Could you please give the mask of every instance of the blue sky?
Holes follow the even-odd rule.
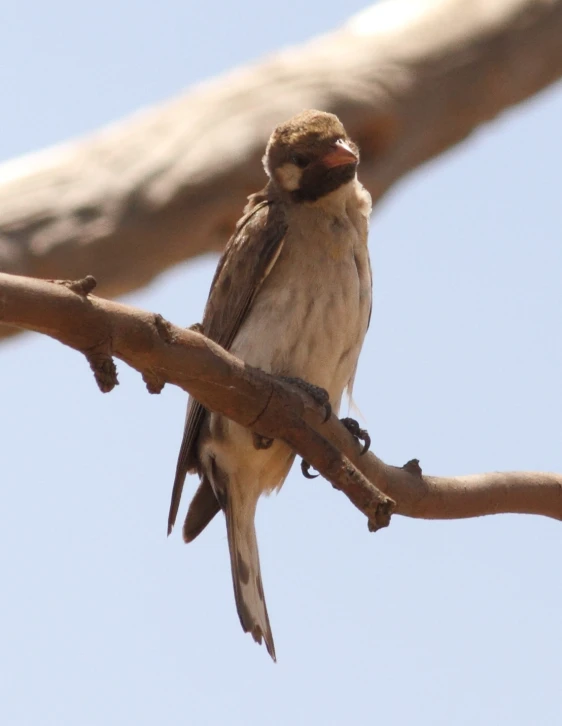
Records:
[[[296,469],[281,493],[260,505],[258,528],[264,582],[279,661],[277,665],[239,627],[232,595],[224,523],[219,519],[188,548],[177,533],[165,539],[167,507],[184,417],[185,395],[169,387],[159,396],[148,396],[138,375],[119,364],[121,386],[102,397],[84,360],[76,353],[40,336],[28,335],[1,346],[2,474],[0,517],[0,718],[10,726],[186,723],[195,724],[323,724],[364,723],[442,725],[561,723],[562,634],[561,525],[545,518],[509,515],[454,522],[424,522],[395,517],[389,529],[370,536],[364,518],[323,480],[305,481]],[[374,311],[354,391],[378,454],[393,464],[418,456],[427,474],[451,474],[520,469],[561,471],[562,265],[560,190],[562,91],[559,85],[494,121],[463,144],[404,180],[375,210],[370,243],[374,272]],[[330,0],[272,6],[250,0],[235,4],[214,0],[198,6],[167,0],[158,3],[99,0],[94,7],[58,0],[42,5],[28,0],[1,9],[0,78],[3,99],[0,158],[4,159],[82,134],[239,64],[334,27],[363,6]],[[185,325],[199,320],[216,260],[208,257],[179,267],[125,300]]]

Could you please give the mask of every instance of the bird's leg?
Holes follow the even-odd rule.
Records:
[[[354,418],[344,418],[339,420],[358,442],[363,442],[363,445],[359,455],[365,454],[370,449],[371,441],[369,434],[365,429],[361,429],[358,423]]]
[[[316,403],[324,408],[325,412],[324,423],[331,417],[332,409],[329,399],[329,395],[326,389],[317,386],[297,377],[279,376],[279,379],[285,382],[296,386],[310,395]]]
[[[328,392],[324,389],[314,385],[300,378],[296,377],[279,376],[279,379],[289,384],[295,385],[310,395],[320,406],[324,407],[325,413],[324,423],[330,418],[332,411]],[[273,443],[273,439],[262,436],[254,432],[252,435],[254,447],[259,450],[269,449]],[[305,474],[304,466],[308,467],[307,463],[303,461],[303,474],[309,478],[315,478],[316,475],[313,476],[308,474],[308,468]]]
[[[280,378],[284,381],[300,388],[310,395],[316,403],[324,407],[325,412],[324,423],[331,417],[332,409],[329,399],[329,394],[325,389],[317,386],[297,377],[291,377],[281,376]],[[304,458],[301,462],[301,470],[306,479],[315,479],[319,474],[310,474],[310,464]]]
[[[351,418],[344,418],[339,420],[357,441],[362,441],[363,445],[360,454],[361,455],[367,452],[370,447],[371,441],[370,437],[367,431],[361,428],[356,420]],[[301,469],[302,473],[306,478],[311,479],[315,478],[319,475],[314,475],[310,474],[310,464],[303,459],[301,462]]]

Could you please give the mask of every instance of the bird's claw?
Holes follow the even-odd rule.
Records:
[[[302,461],[301,459],[301,470],[304,477],[308,479],[313,479],[318,477],[318,474],[310,474],[310,466],[311,466],[308,462],[303,459]]]
[[[348,417],[339,420],[357,441],[362,441],[363,445],[359,455],[365,454],[369,450],[371,443],[371,439],[367,431],[361,428],[356,420]]]
[[[260,435],[255,432],[251,435],[253,436],[253,442],[255,449],[260,450],[264,450],[268,449],[272,446],[274,439],[266,437]]]
[[[323,423],[327,422],[331,416],[332,408],[329,399],[329,394],[324,388],[317,386],[297,377],[291,377],[281,376],[280,378],[285,382],[296,386],[310,395],[318,405],[323,407],[325,411],[325,415]]]
[[[323,407],[325,412],[323,423],[327,422],[331,416],[332,412],[332,408],[329,399],[329,394],[324,388],[317,386],[297,377],[280,376],[281,380],[289,384],[295,385],[305,392],[309,394],[318,405]],[[301,470],[304,477],[308,479],[314,479],[320,475],[310,473],[311,465],[303,459],[301,462]]]

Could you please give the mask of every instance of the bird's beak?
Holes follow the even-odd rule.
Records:
[[[323,156],[322,161],[323,165],[328,168],[332,168],[353,163],[357,163],[358,159],[357,155],[353,152],[348,143],[340,139],[334,144],[332,148],[327,154]]]

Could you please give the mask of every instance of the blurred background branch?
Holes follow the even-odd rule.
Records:
[[[138,288],[169,267],[188,258],[222,248],[239,215],[246,196],[264,184],[260,158],[272,126],[304,107],[317,107],[337,113],[362,149],[361,178],[378,201],[401,176],[464,139],[478,126],[551,84],[562,75],[562,0],[498,0],[491,2],[386,0],[353,17],[343,28],[192,89],[185,95],[102,130],[87,138],[0,165],[0,271],[49,278],[78,278],[91,273],[99,280],[100,295],[115,296]]]

